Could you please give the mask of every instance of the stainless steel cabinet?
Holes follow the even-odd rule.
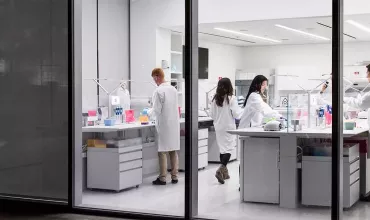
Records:
[[[302,160],[302,205],[325,206],[331,206],[331,167],[332,161],[330,156],[304,156]],[[360,171],[359,148],[358,144],[344,149],[343,168],[343,208],[349,208],[360,199]]]
[[[248,138],[242,141],[244,141],[243,155],[244,153],[243,170],[243,178],[242,182],[243,192],[243,200],[246,202],[257,202],[279,204],[279,151],[280,143],[279,138]]]

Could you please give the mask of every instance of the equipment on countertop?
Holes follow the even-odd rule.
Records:
[[[302,130],[302,123],[301,125],[300,120],[296,119],[292,119],[294,120],[291,120],[291,125],[293,125],[294,131],[297,131]]]
[[[143,109],[141,113],[140,112],[139,120],[142,125],[150,124],[149,123],[149,118],[148,113],[149,109],[148,108],[144,108],[146,109]]]
[[[358,113],[358,118],[361,119],[367,119],[368,117],[368,112],[364,111],[362,111]]]
[[[282,124],[278,121],[274,120],[276,121],[271,121],[267,122],[264,126],[264,131],[280,131],[282,128]]]
[[[345,122],[344,123],[344,129],[347,130],[354,130],[354,129],[356,126],[356,122],[352,121],[347,121]]]
[[[104,125],[107,126],[114,126],[116,122],[116,119],[112,118],[108,119],[105,119],[104,121]]]

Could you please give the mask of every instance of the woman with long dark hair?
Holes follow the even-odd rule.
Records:
[[[235,119],[239,119],[243,111],[238,105],[236,97],[233,94],[233,87],[231,82],[229,78],[222,78],[218,83],[216,93],[212,101],[210,115],[214,121],[214,128],[215,126],[217,144],[219,148],[220,152],[220,157],[221,165],[217,171],[215,176],[220,183],[224,184],[225,180],[230,178],[227,166],[231,156],[231,153],[236,146],[236,137],[226,132],[229,130],[236,130]]]
[[[240,121],[239,128],[255,127],[261,126],[263,121],[263,117],[274,117],[279,118],[282,116],[278,112],[274,111],[268,104],[264,102],[262,97],[267,89],[268,84],[268,80],[265,76],[261,75],[257,75],[252,82],[244,103],[244,111]]]

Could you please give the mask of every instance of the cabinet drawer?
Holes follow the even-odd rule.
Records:
[[[199,130],[198,131],[198,139],[200,140],[204,139],[208,139],[208,129],[201,129]]]
[[[117,140],[113,142],[118,147],[127,147],[131,146],[140,145],[142,144],[142,138],[138,137],[140,138],[136,138],[121,140]]]
[[[205,146],[209,145],[208,144],[208,139],[202,139],[204,140],[199,140],[198,142],[198,146],[199,148]]]
[[[198,150],[198,155],[203,154],[208,152],[208,146],[202,146],[204,147],[200,147]]]
[[[120,173],[120,190],[136,186],[141,184],[142,182],[142,168],[138,168],[140,169],[137,169],[126,171]]]
[[[348,174],[351,174],[360,169],[360,160],[355,161],[354,163],[350,164],[350,168],[349,171],[350,173]]]
[[[359,144],[353,144],[355,145],[351,144],[354,146],[347,148],[349,147],[344,148],[343,151],[343,155],[345,155],[344,162],[347,162],[345,161],[351,162],[355,160],[355,159],[359,157]]]
[[[119,157],[119,162],[123,162],[135,160],[143,158],[142,157],[142,151],[140,150],[141,151],[137,151],[128,153],[120,154]]]
[[[198,169],[204,168],[208,166],[208,153],[206,153],[198,155]]]
[[[123,171],[131,170],[137,168],[141,168],[143,163],[142,164],[142,159],[138,159],[140,160],[129,161],[129,162],[120,163],[120,169],[121,173]]]
[[[135,146],[125,147],[119,148],[119,151],[118,151],[120,154],[130,152],[141,150],[142,150],[143,146],[141,145],[137,145]]]
[[[344,190],[343,202],[343,206],[346,208],[349,208],[359,200],[360,196],[360,181],[356,181],[358,182],[354,182],[347,190]]]
[[[358,181],[360,177],[360,173],[359,170],[357,171],[351,175],[350,176],[350,183],[349,181],[350,185],[351,185],[357,181]]]

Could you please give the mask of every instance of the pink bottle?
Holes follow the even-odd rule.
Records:
[[[332,114],[328,113],[330,112],[325,111],[325,115],[326,125],[331,125],[332,123]]]

